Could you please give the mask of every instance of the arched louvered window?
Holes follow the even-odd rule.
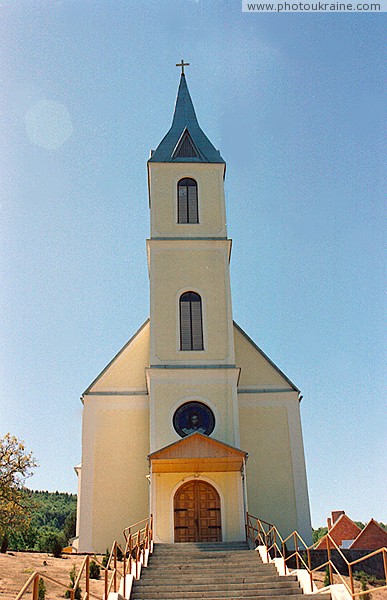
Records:
[[[195,180],[190,178],[183,178],[178,183],[178,223],[184,224],[199,223],[198,214],[198,203],[197,184]]]
[[[185,292],[180,298],[180,349],[184,351],[199,350],[203,350],[203,339],[202,316],[202,311],[201,298],[197,293],[191,292]]]

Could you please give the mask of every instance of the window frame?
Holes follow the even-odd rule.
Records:
[[[192,177],[184,177],[179,179],[177,183],[177,225],[196,225],[200,223],[199,216],[199,201],[198,184],[196,180]],[[190,220],[189,190],[189,188],[194,188],[196,191],[196,197],[195,199],[196,203],[194,213],[196,213],[196,221]],[[183,211],[181,206],[180,195],[180,189],[185,189],[186,199],[185,197],[187,221],[182,220],[182,215]],[[190,181],[194,183],[194,185],[184,184],[186,185],[180,185],[186,181]]]
[[[179,320],[179,350],[183,352],[200,352],[204,351],[203,310],[203,303],[201,295],[191,290],[187,290],[180,294],[178,302]],[[187,340],[183,340],[182,313],[182,303],[189,304],[189,322],[190,334],[189,338],[190,342],[190,348],[184,348],[183,341],[187,343]],[[193,303],[199,304],[200,314],[199,312],[200,320],[200,331],[194,331],[195,322],[193,317],[192,308]],[[194,339],[200,336],[200,347],[195,347]],[[199,300],[191,299],[185,301],[182,297],[191,295]]]

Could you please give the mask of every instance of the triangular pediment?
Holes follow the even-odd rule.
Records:
[[[187,129],[183,133],[173,153],[173,159],[180,158],[198,158],[199,154],[191,137]]]
[[[239,449],[199,433],[196,432],[188,436],[149,455],[153,472],[163,472],[192,471],[196,472],[213,471],[237,471],[241,469],[243,465],[243,460],[247,458],[247,453]]]
[[[149,355],[150,333],[149,318],[115,356],[94,380],[85,391],[83,395],[90,394],[107,394],[111,393],[116,394],[134,389],[138,391],[142,390],[146,393],[146,386],[145,369],[149,364]]]
[[[234,320],[234,336],[236,360],[236,364],[241,370],[240,380],[238,385],[239,389],[252,389],[254,388],[268,390],[294,391],[299,392],[298,388],[291,381],[283,372],[255,343],[242,329]]]

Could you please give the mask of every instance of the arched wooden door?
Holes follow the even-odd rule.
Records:
[[[184,484],[176,491],[174,499],[174,542],[217,542],[222,540],[220,498],[218,493],[214,487],[205,481],[197,480],[193,480]]]

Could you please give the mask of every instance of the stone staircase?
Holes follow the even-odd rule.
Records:
[[[132,591],[131,600],[183,600],[199,598],[210,600],[234,600],[247,598],[251,600],[301,600],[310,599],[316,596],[303,593],[295,576],[279,576],[274,564],[263,564],[257,552],[249,549],[247,542],[233,542],[229,543],[198,543],[156,544],[147,568],[143,569],[140,580],[135,582]],[[330,593],[318,594],[317,600],[330,600]]]

